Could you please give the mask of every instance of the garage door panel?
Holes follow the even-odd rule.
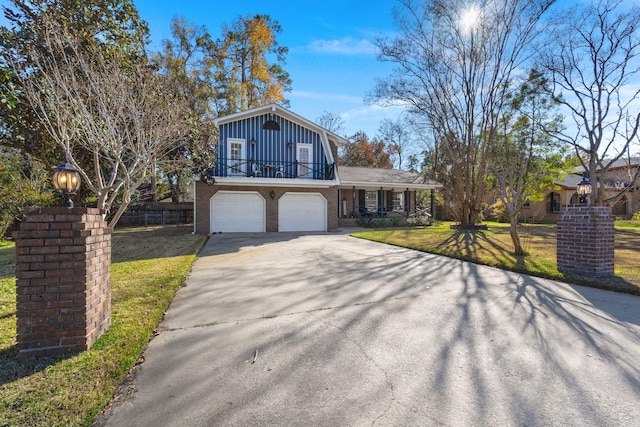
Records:
[[[211,198],[211,232],[265,232],[265,200],[256,192],[224,192],[220,191]]]
[[[319,193],[296,193],[290,192],[285,194],[279,199],[278,210],[278,231],[326,231],[327,215],[327,203],[325,198]]]

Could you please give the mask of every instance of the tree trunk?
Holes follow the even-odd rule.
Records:
[[[519,235],[518,230],[518,220],[517,216],[510,216],[510,234],[514,247],[514,255],[519,256],[525,255],[525,252],[522,246]]]
[[[168,178],[168,185],[170,190],[171,198],[173,203],[180,203],[181,181],[179,174],[169,174]]]

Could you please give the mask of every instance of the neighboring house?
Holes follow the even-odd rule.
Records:
[[[438,188],[436,183],[418,179],[417,175],[401,171],[367,168],[336,167],[337,146],[347,143],[345,139],[278,105],[273,104],[219,118],[215,121],[219,129],[218,156],[216,167],[211,172],[216,182],[212,186],[198,179],[195,184],[194,210],[195,214],[194,227],[196,233],[300,231],[327,231],[356,224],[351,218],[361,215],[385,216],[394,212],[407,216],[415,212],[415,191]]]
[[[630,218],[640,207],[638,184],[632,182],[633,175],[640,164],[640,159],[635,158],[630,161],[626,160],[619,160],[612,165],[604,178],[605,192],[605,198],[615,195],[622,189],[629,188],[620,200],[611,207],[614,216],[626,219]],[[524,206],[523,212],[524,220],[531,221],[543,221],[556,222],[559,214],[564,206],[579,203],[579,197],[576,191],[577,185],[583,178],[582,172],[578,172],[565,176],[563,180],[555,183],[558,188],[548,192],[542,202],[533,202]]]

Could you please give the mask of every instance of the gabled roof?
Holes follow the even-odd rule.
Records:
[[[636,167],[640,165],[640,158],[634,157],[629,158],[622,158],[612,162],[610,159],[604,159],[603,162],[606,165],[610,161],[609,169],[615,169],[626,168],[631,167],[632,168]]]
[[[582,174],[572,173],[574,174],[566,174],[562,180],[563,181],[556,181],[555,184],[564,188],[569,189],[573,189],[577,188],[578,183],[580,183],[583,178]]]
[[[396,169],[386,169],[367,167],[338,166],[337,169],[340,179],[341,185],[345,186],[376,187],[396,187],[399,189],[409,188],[410,189],[433,189],[442,188],[441,184],[423,177],[415,173]]]
[[[338,145],[349,143],[346,139],[295,113],[277,104],[270,104],[265,106],[260,107],[220,117],[214,120],[214,124],[217,126],[247,118],[271,113],[285,118],[290,121],[304,126],[322,135],[325,135],[335,140]]]

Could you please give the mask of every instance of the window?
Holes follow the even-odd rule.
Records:
[[[394,191],[392,195],[393,211],[404,211],[405,208],[404,203],[404,192],[400,191]]]
[[[547,208],[548,213],[556,213],[560,212],[561,208],[560,194],[558,193],[553,192],[549,194],[548,199],[548,204]]]
[[[376,191],[366,191],[365,194],[365,207],[368,213],[369,212],[374,212],[378,210],[378,192]]]
[[[578,194],[576,193],[574,193],[571,198],[570,200],[570,204],[572,205],[576,205],[580,203],[580,198]]]

